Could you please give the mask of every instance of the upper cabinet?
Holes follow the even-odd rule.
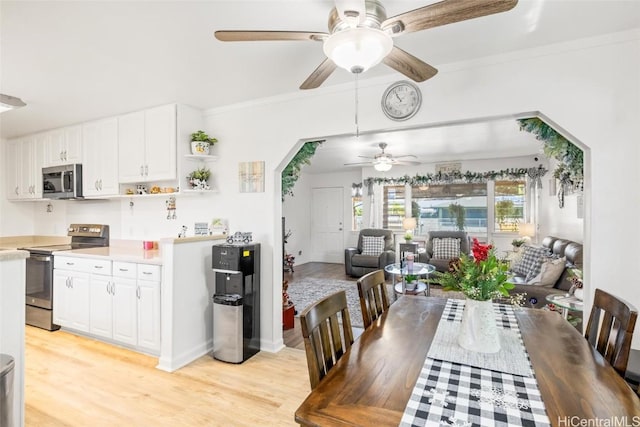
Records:
[[[117,195],[119,190],[118,179],[118,118],[110,118],[82,124],[82,131],[84,144],[83,151],[83,192],[85,197],[95,197]]]
[[[118,149],[119,179],[120,183],[130,183],[169,180],[176,180],[176,106],[172,104],[129,114],[118,117]]]
[[[82,126],[78,125],[54,130],[42,135],[46,136],[45,150],[44,167],[55,166],[82,162],[82,147],[83,143]]]
[[[42,143],[44,134],[39,134],[19,139],[8,141],[6,145],[6,157],[5,162],[7,193],[8,200],[42,199],[42,156],[43,150]]]

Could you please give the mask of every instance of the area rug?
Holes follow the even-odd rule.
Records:
[[[309,277],[290,283],[287,291],[291,300],[295,306],[297,317],[307,307],[313,303],[331,294],[342,290],[346,291],[347,301],[351,322],[353,327],[363,328],[363,323],[356,281],[326,279],[310,277]],[[465,299],[463,295],[457,292],[444,292],[441,288],[431,287],[431,296],[439,297]],[[396,297],[395,293],[391,284],[387,284],[387,292],[391,302],[395,301]]]

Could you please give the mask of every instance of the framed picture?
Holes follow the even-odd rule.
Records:
[[[254,161],[252,162],[239,162],[239,181],[240,185],[239,192],[264,192],[264,177],[265,161]]]

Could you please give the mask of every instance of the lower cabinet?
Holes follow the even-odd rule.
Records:
[[[54,321],[61,326],[84,332],[96,337],[123,344],[149,353],[160,353],[160,309],[161,267],[157,265],[142,264],[105,260],[97,260],[68,257],[55,257],[54,284]],[[80,271],[73,271],[68,268],[76,268]],[[64,265],[66,269],[58,268]]]
[[[90,291],[89,285],[90,274],[76,271],[54,269],[53,296],[53,322],[61,326],[84,332],[89,332],[90,328]]]

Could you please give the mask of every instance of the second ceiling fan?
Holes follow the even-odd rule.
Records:
[[[220,41],[316,41],[323,42],[323,49],[327,57],[301,85],[299,89],[311,89],[319,87],[338,66],[354,73],[361,73],[381,62],[417,82],[422,82],[434,76],[438,72],[435,68],[394,45],[393,38],[401,35],[510,10],[517,4],[518,0],[445,0],[388,18],[384,7],[379,0],[335,0],[335,7],[330,11],[328,23],[329,32],[291,31],[215,31],[215,37]]]
[[[379,171],[387,171],[391,169],[393,165],[417,165],[421,162],[409,160],[402,160],[408,158],[418,158],[414,155],[405,155],[394,157],[389,153],[385,152],[387,145],[384,141],[378,144],[378,145],[382,151],[373,157],[361,156],[357,156],[363,158],[370,160],[366,162],[351,163],[343,164],[346,166],[372,166]]]

